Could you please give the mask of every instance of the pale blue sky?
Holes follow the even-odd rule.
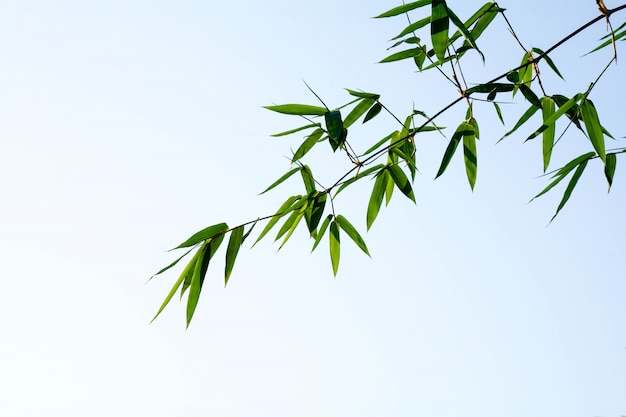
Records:
[[[202,227],[223,221],[233,225],[273,212],[286,196],[300,191],[296,180],[263,197],[256,195],[289,168],[286,158],[302,137],[270,138],[270,134],[297,126],[298,121],[263,110],[262,105],[291,102],[317,104],[302,82],[304,78],[332,108],[349,100],[344,87],[380,93],[385,104],[404,117],[414,107],[432,114],[456,94],[433,74],[423,77],[407,63],[379,65],[390,39],[404,27],[403,19],[378,21],[369,18],[398,4],[394,1],[253,2],[20,0],[0,2],[0,321],[0,415],[13,416],[500,416],[620,416],[626,414],[626,286],[621,250],[626,234],[624,172],[620,162],[610,195],[597,160],[590,163],[567,207],[547,228],[563,188],[530,204],[525,203],[543,187],[539,143],[522,144],[524,132],[496,146],[504,131],[489,107],[476,107],[481,130],[478,183],[471,193],[458,155],[443,178],[432,181],[447,141],[436,134],[419,141],[415,207],[398,193],[365,235],[365,208],[371,184],[363,183],[335,206],[363,232],[374,259],[367,258],[345,238],[339,275],[333,279],[326,244],[309,256],[311,242],[300,230],[280,252],[268,242],[241,251],[227,290],[223,288],[222,262],[211,266],[191,328],[184,330],[184,304],[173,302],[156,322],[148,324],[173,282],[175,272],[146,283],[148,277],[173,259],[166,251]],[[524,44],[543,49],[596,14],[595,1],[501,2]],[[601,23],[552,56],[568,81],[563,84],[544,70],[549,92],[569,95],[585,89],[611,51],[581,58],[605,32]],[[480,43],[487,56],[486,68],[474,58],[465,75],[476,84],[519,63],[522,54],[499,21]],[[616,136],[625,136],[621,100],[626,94],[621,66],[613,67],[592,95],[604,124]],[[381,117],[351,134],[352,144],[363,149],[395,127],[392,120]],[[555,167],[591,148],[582,136],[570,134],[555,151]],[[342,168],[322,149],[306,161],[329,183]],[[459,106],[439,122],[450,130],[462,120],[466,110]],[[463,18],[483,3],[450,1],[450,6]],[[503,106],[509,128],[525,107]]]

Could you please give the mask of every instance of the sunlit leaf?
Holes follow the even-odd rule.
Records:
[[[321,116],[325,115],[329,111],[323,107],[309,105],[299,104],[285,104],[283,105],[263,106],[267,109],[276,112],[284,114],[293,115],[306,115]]]
[[[314,244],[311,251],[312,252],[314,251],[320,242],[328,227],[333,217],[331,213],[325,219],[320,228],[315,239]]]
[[[188,328],[196,308],[202,288],[201,278],[204,267],[204,263],[206,255],[209,245],[207,242],[199,250],[200,254],[195,264],[193,272],[187,301],[186,316],[186,325]]]
[[[399,34],[393,38],[391,39],[394,40],[398,39],[421,28],[429,24],[431,20],[429,15],[429,17],[424,18],[417,21],[409,25]]]
[[[378,100],[381,96],[379,94],[364,92],[352,90],[350,89],[346,89],[350,95],[361,98]]]
[[[337,274],[340,258],[340,242],[339,229],[335,219],[330,223],[329,244],[331,261],[334,275],[335,277]]]
[[[348,114],[343,122],[343,127],[347,128],[355,122],[376,103],[376,100],[371,98],[367,98],[363,100]]]
[[[365,156],[377,150],[378,149],[387,142],[397,133],[399,132],[395,131],[380,140],[375,144],[374,145],[364,152],[362,156]]]
[[[159,275],[168,270],[174,266],[183,258],[193,250],[193,248],[191,248],[181,256],[174,261],[172,263],[165,267],[160,270],[151,277],[148,279],[150,280],[156,276]]]
[[[368,249],[365,242],[359,233],[345,217],[341,215],[336,216],[336,221],[339,225],[361,250],[369,256],[370,256]]]
[[[358,173],[355,177],[351,178],[340,185],[335,194],[335,197],[343,190],[353,183],[383,168],[386,165],[380,164],[369,168]]]
[[[544,51],[538,48],[532,48],[533,51],[537,53],[541,56],[543,56],[542,60],[545,60],[549,67],[562,79],[564,79],[554,63],[548,55],[544,55]]]
[[[420,7],[426,6],[431,4],[431,0],[419,0],[421,1],[412,2],[407,4],[403,4],[402,6],[395,7],[375,17],[376,18],[383,18],[396,16],[402,14]]]
[[[420,47],[414,48],[397,52],[388,56],[378,63],[387,63],[401,60],[411,58],[419,57],[420,55],[424,55],[424,50]]]
[[[315,181],[311,170],[309,166],[307,165],[303,165],[300,169],[302,179],[306,189],[307,193],[311,193],[315,191]]]
[[[467,177],[470,184],[472,191],[475,185],[477,174],[477,163],[476,142],[476,138],[473,124],[467,123],[466,130],[463,135],[463,142],[464,158]]]
[[[512,134],[530,119],[539,109],[538,107],[531,105],[526,111],[520,118],[511,130],[504,135],[499,141],[500,141],[509,136]]]
[[[319,129],[314,130],[300,146],[296,151],[292,158],[292,162],[295,162],[302,158],[303,156],[311,150],[314,145],[318,143],[320,139],[324,132],[321,128],[317,128]]]
[[[225,287],[227,284],[230,276],[232,272],[233,267],[240,248],[243,241],[244,231],[244,227],[240,226],[232,230],[229,240],[226,252],[225,271]]]
[[[257,244],[273,227],[280,219],[280,218],[296,209],[298,205],[302,199],[302,196],[298,195],[289,197],[277,211],[275,215],[271,218],[266,226],[258,237],[253,246]]]
[[[588,160],[585,160],[579,164],[577,168],[569,182],[567,186],[562,199],[554,215],[551,220],[551,223],[565,205],[569,199],[588,162]]]
[[[415,198],[410,181],[409,180],[402,169],[398,165],[393,165],[389,167],[388,171],[395,184],[401,191],[405,196],[415,203]]]
[[[279,185],[294,174],[300,170],[300,168],[293,168],[278,179],[262,192],[258,195],[261,195],[269,191]]]
[[[549,191],[561,181],[575,168],[583,162],[586,161],[595,156],[595,152],[589,152],[578,157],[568,163],[564,166],[557,170],[555,174],[552,178],[556,178],[538,194],[529,201],[531,201],[545,194]]]
[[[228,225],[225,223],[221,223],[204,228],[197,232],[184,242],[171,250],[193,246],[203,241],[211,238],[215,236],[228,230]]]
[[[581,98],[581,94],[577,94],[565,103],[555,112],[550,117],[543,121],[543,125],[525,140],[530,140],[534,138],[550,127],[552,125],[571,107]]]
[[[304,130],[315,127],[319,127],[322,126],[318,123],[314,123],[297,128],[287,131],[270,135],[273,137],[279,137],[284,136],[298,132]]]
[[[366,220],[367,229],[368,231],[375,220],[379,212],[383,199],[385,191],[386,182],[386,178],[385,174],[386,170],[382,170],[376,179],[374,185],[368,204]]]
[[[484,56],[478,47],[475,40],[473,36],[465,25],[451,9],[447,7],[447,13],[449,17],[452,22],[459,30],[463,35],[470,46],[476,50],[480,55],[484,62]]]
[[[381,174],[384,178],[385,186],[385,205],[387,206],[392,198],[395,186],[393,181],[389,174],[388,170],[387,170]]]
[[[431,26],[431,38],[435,54],[439,60],[443,60],[445,57],[446,51],[448,44],[448,36],[449,20],[448,9],[445,0],[433,0],[432,3]]]
[[[595,150],[604,163],[606,163],[606,158],[604,137],[602,127],[600,123],[596,109],[591,100],[584,99],[580,106],[582,119],[589,137]]]
[[[555,138],[556,128],[555,124],[553,124],[543,131],[542,143],[543,157],[543,170],[546,171],[549,165],[554,144]],[[541,100],[543,121],[548,119],[555,113],[555,103],[553,99],[549,97],[544,97]]]

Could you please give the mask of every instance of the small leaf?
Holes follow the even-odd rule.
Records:
[[[371,257],[365,242],[359,233],[345,217],[341,215],[336,216],[336,221],[339,225],[361,250],[369,256]]]
[[[331,260],[334,276],[336,276],[338,269],[340,257],[340,242],[339,229],[335,219],[330,224],[329,243]]]
[[[532,48],[532,50],[540,55],[546,62],[549,66],[560,78],[564,80],[563,76],[561,74],[553,62],[548,55],[544,55],[544,51],[538,48]]]
[[[273,137],[279,137],[284,136],[298,132],[304,130],[315,127],[319,127],[322,126],[318,123],[314,123],[287,131],[270,135]]]
[[[591,100],[584,99],[580,106],[581,114],[586,129],[593,146],[597,153],[604,163],[606,163],[605,145],[602,127],[600,123],[596,109]]]
[[[375,117],[381,112],[382,106],[380,103],[376,102],[370,109],[366,115],[363,121],[363,123],[365,123]]]
[[[363,156],[367,155],[375,151],[392,138],[395,134],[400,133],[396,131],[379,140],[376,144],[375,144],[363,153]]]
[[[232,272],[233,267],[240,248],[243,241],[244,231],[244,227],[240,226],[232,230],[229,240],[226,252],[225,273],[225,287],[227,284],[230,276]]]
[[[402,14],[420,7],[426,6],[431,4],[431,0],[422,0],[410,3],[401,5],[403,6],[398,6],[387,11],[375,17],[376,18],[383,18],[396,16]]]
[[[332,214],[329,214],[325,219],[321,226],[315,239],[314,244],[311,251],[312,252],[314,251],[320,242],[329,225],[332,218]]]
[[[533,105],[537,107],[541,108],[542,106],[541,102],[535,93],[528,87],[524,84],[520,84],[519,89],[527,100]]]
[[[393,62],[406,59],[420,57],[418,56],[424,55],[424,50],[419,47],[401,51],[388,56],[378,63],[386,63]]]
[[[369,98],[364,99],[348,114],[343,122],[343,127],[347,128],[355,122],[367,111],[376,103],[375,99]]]
[[[324,115],[329,111],[323,107],[309,105],[299,104],[285,104],[283,105],[264,106],[264,108],[276,112],[284,114],[293,115],[301,115],[320,116]]]
[[[335,194],[335,197],[343,190],[353,183],[359,180],[364,177],[369,175],[383,168],[386,165],[380,164],[373,167],[371,167],[358,173],[355,177],[351,178],[340,185]]]
[[[211,238],[215,236],[228,230],[228,225],[225,223],[221,223],[214,225],[210,226],[197,232],[184,242],[171,250],[193,246],[203,241]]]
[[[454,12],[449,8],[447,8],[447,13],[452,23],[456,26],[466,39],[467,43],[478,52],[484,63],[484,56],[478,47],[475,40],[473,36],[467,28]]]
[[[583,162],[586,161],[595,156],[595,152],[589,152],[578,157],[568,163],[557,171],[555,175],[551,178],[557,178],[553,181],[538,194],[530,200],[530,202],[539,197],[545,194],[555,186],[563,179],[576,167]]]
[[[257,244],[273,227],[280,219],[280,218],[294,210],[300,202],[303,197],[299,195],[289,197],[278,210],[276,213],[270,220],[257,239],[253,245],[253,246]]]
[[[386,171],[384,168],[379,174],[375,181],[371,196],[368,204],[366,220],[367,229],[368,231],[376,218],[380,209],[384,195],[386,182],[385,183],[386,176],[384,175]]]
[[[464,135],[469,134],[473,134],[474,130],[472,126],[465,122],[462,122],[459,126],[453,135],[447,147],[439,169],[435,179],[442,175],[445,171],[451,160],[455,152],[457,147]]]
[[[562,199],[555,213],[550,222],[552,222],[557,215],[567,202],[571,195],[589,160],[584,160],[578,167],[574,173],[565,191]]]
[[[439,60],[444,60],[448,43],[448,36],[449,20],[448,9],[445,0],[432,0],[431,27],[431,38],[435,54]]]
[[[388,171],[395,184],[402,192],[405,196],[415,203],[415,199],[411,184],[404,172],[398,165],[393,165],[389,167]]]
[[[555,124],[551,124],[547,129],[543,131],[543,139],[542,143],[543,151],[543,167],[544,173],[547,169],[551,158],[552,150],[554,146],[555,137],[556,129]],[[548,119],[552,116],[555,111],[555,103],[553,99],[549,97],[543,97],[541,101],[542,107],[542,115],[544,120]]]
[[[505,124],[500,107],[497,103],[494,102],[493,104],[499,119],[504,126]]]
[[[340,111],[336,110],[333,111],[329,111],[324,114],[325,118],[326,126],[330,139],[338,139],[341,135],[343,128],[344,128]]]
[[[309,152],[315,144],[317,144],[324,132],[320,127],[310,134],[304,142],[300,146],[296,151],[292,159],[292,163],[297,161],[302,158],[305,154]]]
[[[616,168],[616,163],[617,161],[616,154],[612,153],[610,153],[606,155],[605,171],[605,175],[608,183],[609,190],[611,188]]]
[[[555,112],[548,119],[544,120],[542,126],[526,139],[527,141],[533,139],[547,129],[552,125],[572,106],[581,98],[581,94],[577,94],[565,103]]]
[[[526,111],[520,118],[511,130],[504,135],[498,142],[511,135],[512,134],[519,128],[529,120],[539,109],[538,107],[531,105]]]
[[[390,176],[388,171],[381,173],[385,178],[384,177],[385,187],[385,204],[387,207],[393,195],[394,189],[395,188],[394,183],[391,177]]]
[[[465,91],[469,94],[474,93],[491,93],[492,91],[501,92],[508,92],[513,90],[515,86],[513,84],[505,83],[487,83],[485,84],[481,84],[470,88]]]
[[[390,40],[395,40],[400,38],[421,28],[429,24],[431,19],[429,18],[431,17],[427,17],[413,23],[409,25],[404,29],[403,28],[402,32]]]
[[[350,95],[361,98],[378,100],[381,96],[379,94],[364,92],[352,90],[350,89],[346,89]]]
[[[150,277],[148,281],[155,277],[155,276],[159,275],[168,270],[174,266],[183,258],[193,250],[193,248],[191,248],[181,256],[174,261],[172,263],[165,267],[160,270],[152,276]]]
[[[279,185],[294,174],[300,170],[300,168],[293,168],[282,176],[277,180],[273,183],[266,189],[258,195],[261,195],[269,191]]]
[[[302,179],[306,189],[307,193],[309,194],[315,191],[315,181],[311,170],[309,166],[307,165],[302,165],[300,169]]]
[[[313,199],[313,204],[309,206],[308,210],[305,213],[305,218],[309,232],[312,234],[315,232],[323,214],[328,193],[324,192],[325,193],[316,193]]]

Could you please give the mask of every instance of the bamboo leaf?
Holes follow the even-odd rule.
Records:
[[[344,127],[340,111],[338,109],[333,111],[329,111],[324,114],[325,118],[326,126],[330,139],[337,139],[340,137]]]
[[[399,34],[390,40],[395,40],[400,38],[421,28],[429,24],[431,20],[429,16],[425,18],[421,19],[409,25]]]
[[[552,125],[564,114],[565,114],[568,109],[575,105],[576,101],[580,99],[580,94],[573,97],[565,103],[555,112],[548,119],[544,120],[542,126],[526,139],[526,141],[533,139],[547,129]]]
[[[552,178],[555,178],[551,183],[538,194],[530,200],[530,202],[539,197],[545,194],[549,191],[568,175],[575,167],[579,166],[582,162],[586,161],[595,156],[595,152],[589,152],[578,157],[568,163],[564,166],[560,168]]]
[[[465,25],[451,9],[447,7],[447,13],[449,17],[452,22],[459,30],[463,35],[470,46],[476,50],[479,54],[484,62],[484,56],[478,47],[475,40],[473,36]]]
[[[443,174],[447,168],[457,148],[460,141],[464,135],[474,131],[472,126],[465,122],[462,122],[459,126],[453,135],[447,147],[445,152],[439,169],[435,179]]]
[[[535,106],[539,108],[543,107],[541,102],[535,93],[529,87],[524,84],[520,84],[519,89],[527,100],[534,106]]]
[[[380,170],[380,172],[375,182],[368,204],[366,220],[367,230],[369,230],[376,218],[379,212],[382,201],[384,196],[386,183],[385,181],[386,177],[385,175],[386,169]]]
[[[172,263],[165,267],[160,270],[148,279],[148,281],[155,277],[155,276],[159,275],[168,270],[174,266],[183,258],[193,250],[193,248],[191,248],[181,256],[174,261]]]
[[[316,230],[318,226],[324,211],[328,193],[324,192],[325,193],[316,193],[313,199],[313,204],[309,206],[308,210],[305,213],[305,218],[309,232],[312,236]]]
[[[431,0],[420,0],[412,3],[404,4],[401,6],[395,7],[375,17],[376,18],[383,18],[396,16],[402,14],[420,7],[426,6],[431,4]]]
[[[302,179],[306,189],[307,193],[313,193],[315,190],[315,181],[311,170],[309,166],[307,165],[302,165],[300,169]]]
[[[371,257],[365,242],[361,236],[358,232],[348,220],[342,215],[338,215],[336,218],[336,221],[339,225],[361,250],[369,256]]]
[[[371,98],[367,98],[362,100],[357,106],[356,105],[353,109],[346,117],[343,123],[343,127],[347,128],[355,122],[367,111],[376,103],[376,100]]]
[[[292,158],[292,163],[297,161],[303,157],[307,153],[311,150],[314,145],[318,143],[320,139],[324,132],[322,128],[318,128],[311,133],[307,138],[299,147],[294,154]]]
[[[432,0],[431,27],[431,38],[435,54],[439,60],[444,60],[448,43],[448,36],[449,20],[448,9],[445,0]]]
[[[363,123],[365,123],[375,117],[381,112],[382,106],[379,102],[376,102],[370,109],[366,115],[363,121]]]
[[[304,130],[315,127],[318,127],[322,126],[318,123],[314,123],[290,130],[283,132],[270,135],[273,137],[279,137],[288,135]]]
[[[335,197],[343,190],[350,185],[355,182],[383,168],[386,165],[380,164],[373,167],[371,167],[358,173],[355,177],[351,178],[340,185],[335,194]]]
[[[381,97],[380,96],[379,94],[364,92],[352,90],[350,89],[346,89],[350,95],[360,98],[377,100]]]
[[[399,132],[395,131],[380,140],[375,144],[367,150],[364,152],[362,156],[365,156],[375,151],[388,141],[397,133]]]
[[[199,250],[200,254],[195,264],[193,272],[187,301],[186,316],[186,326],[188,328],[196,308],[199,298],[202,286],[201,279],[204,262],[209,245],[206,242]]]
[[[259,236],[253,245],[253,246],[257,244],[273,227],[283,216],[293,211],[302,198],[302,196],[298,195],[289,197],[277,211],[275,215],[270,219],[268,223]]]
[[[493,104],[499,119],[504,126],[505,124],[500,107],[497,103],[494,102]]]
[[[544,55],[544,51],[538,48],[532,48],[532,50],[543,57],[542,59],[545,60],[548,65],[560,78],[564,80],[563,76],[561,74],[554,63],[548,55]]]
[[[395,184],[407,198],[416,203],[415,198],[410,181],[401,168],[397,165],[393,165],[389,167],[388,171]]]
[[[475,185],[477,174],[477,163],[476,142],[476,138],[473,124],[467,123],[468,128],[463,135],[463,144],[465,165],[467,177],[470,184],[472,191]]]
[[[243,241],[244,233],[244,227],[240,226],[232,230],[229,240],[226,252],[225,271],[225,287],[227,284],[230,276],[232,272],[233,267],[240,248]]]
[[[329,214],[325,219],[320,228],[315,239],[314,244],[311,251],[312,252],[314,251],[320,242],[328,227],[332,218],[332,214]]]
[[[269,110],[283,114],[293,115],[310,116],[321,116],[325,115],[329,111],[323,107],[301,104],[284,104],[285,105],[262,106]]]
[[[220,224],[213,225],[203,229],[197,232],[184,242],[179,245],[171,250],[193,246],[203,241],[211,238],[215,236],[228,230],[228,225],[225,223],[218,223]]]
[[[572,193],[588,162],[588,160],[584,160],[577,168],[569,182],[565,191],[562,199],[554,215],[550,221],[551,223],[560,211],[565,205],[569,199]]]
[[[511,130],[504,135],[498,142],[511,135],[512,134],[530,119],[539,109],[538,107],[531,105],[521,117]]]
[[[300,170],[300,168],[293,168],[278,179],[262,192],[258,195],[261,195],[269,191],[279,185],[294,174]]]
[[[385,204],[387,207],[393,195],[394,189],[395,188],[394,183],[392,179],[389,174],[388,170],[387,170],[381,174],[386,178],[384,178],[385,192]]]
[[[388,56],[378,63],[386,63],[393,62],[410,58],[415,58],[421,56],[419,55],[424,55],[424,50],[419,47],[414,48],[397,52]]]
[[[499,92],[508,92],[513,90],[515,86],[514,84],[506,83],[488,83],[484,84],[481,84],[470,88],[465,91],[469,94],[474,93],[490,93],[494,91]]]
[[[612,185],[612,184],[616,167],[617,158],[615,153],[610,153],[606,155],[605,171],[604,169],[606,179],[607,179],[609,190],[609,192]]]
[[[580,106],[581,114],[586,130],[594,148],[601,159],[606,165],[606,157],[604,137],[602,127],[600,123],[596,109],[591,100],[584,99]]]
[[[335,277],[337,274],[340,257],[340,242],[339,229],[335,219],[330,223],[329,244],[331,261],[334,275]]]
[[[542,143],[543,151],[543,169],[545,173],[550,162],[552,151],[554,145],[556,129],[555,124],[551,124],[547,129],[543,131],[543,139]],[[544,121],[550,118],[554,114],[555,110],[555,103],[553,99],[549,97],[543,97],[541,101],[542,107],[542,115]]]

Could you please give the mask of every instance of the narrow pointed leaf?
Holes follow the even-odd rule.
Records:
[[[293,223],[289,229],[279,247],[279,250],[283,247],[292,235],[293,233],[296,229],[301,220],[304,216],[304,209],[307,207],[302,207],[304,208],[297,212],[294,212],[298,214]]]
[[[193,248],[191,248],[181,256],[174,261],[172,263],[165,267],[160,270],[148,279],[150,280],[156,276],[159,275],[168,270],[174,266],[183,258],[193,250]]]
[[[311,203],[305,214],[305,218],[309,232],[312,234],[315,232],[323,214],[328,193],[324,192],[325,193],[318,193],[314,196],[312,205]]]
[[[431,38],[435,54],[439,60],[444,60],[448,43],[449,16],[445,0],[433,0],[432,3],[431,26]]]
[[[395,184],[401,191],[405,196],[415,203],[415,198],[410,181],[401,168],[397,165],[394,165],[389,168],[389,173]]]
[[[595,156],[595,152],[589,152],[578,157],[571,161],[567,164],[558,170],[552,178],[556,178],[552,182],[539,193],[534,197],[530,200],[531,202],[535,199],[545,194],[549,191],[567,176],[572,170],[578,166],[583,162],[588,160],[594,156]]]
[[[375,117],[381,112],[382,106],[380,103],[376,102],[370,109],[366,115],[363,121],[364,124]]]
[[[270,135],[273,137],[279,137],[288,135],[304,130],[315,127],[318,127],[322,126],[318,123],[314,123],[316,124],[311,124],[307,125],[297,128],[287,131]]]
[[[376,179],[368,204],[366,220],[367,229],[368,231],[376,218],[380,209],[383,199],[385,192],[386,181],[385,170],[383,170]]]
[[[376,18],[383,18],[396,16],[402,14],[420,7],[426,6],[431,4],[431,0],[419,0],[421,1],[412,2],[407,4],[403,4],[402,6],[395,7],[375,17]]]
[[[543,169],[545,173],[550,162],[553,146],[554,147],[556,128],[555,124],[551,124],[547,129],[543,131],[543,139],[542,143],[543,153]],[[549,97],[544,97],[541,99],[542,109],[542,115],[544,120],[549,119],[555,111],[555,103],[553,99]]]
[[[242,242],[242,243],[246,240],[253,230],[257,224],[259,220],[259,218],[257,218],[253,223],[249,230],[247,231],[243,237]]]
[[[346,89],[350,95],[360,98],[372,99],[377,100],[381,97],[379,94],[364,92],[352,90],[350,89]]]
[[[300,168],[293,168],[278,179],[262,192],[258,195],[261,195],[271,190],[286,180],[294,174],[300,170]]]
[[[198,303],[198,302],[202,287],[201,278],[204,261],[208,247],[208,243],[205,243],[199,250],[200,254],[195,264],[193,272],[187,301],[186,316],[186,325],[188,328]]]
[[[335,197],[343,190],[353,183],[385,167],[382,163],[373,167],[371,167],[358,173],[355,177],[351,178],[340,185],[335,194]]]
[[[352,111],[348,114],[343,122],[343,127],[347,128],[355,122],[376,103],[376,100],[371,98],[362,99],[361,102],[354,107]]]
[[[504,135],[499,141],[500,141],[509,136],[512,134],[530,119],[539,109],[538,107],[531,105],[526,111],[520,118],[511,130]]]
[[[294,115],[322,116],[328,112],[327,108],[322,107],[302,104],[286,104],[282,105],[264,106],[266,109],[283,114]]]
[[[397,52],[388,56],[380,61],[378,63],[386,63],[393,62],[406,59],[418,57],[424,54],[424,50],[419,47],[414,48]]]
[[[306,189],[307,193],[311,193],[315,191],[315,181],[311,170],[309,166],[307,165],[303,165],[300,169],[302,179]]]
[[[240,226],[232,230],[229,240],[226,252],[225,273],[225,287],[228,283],[228,281],[233,269],[235,261],[242,243],[244,234],[244,227]]]
[[[581,96],[578,94],[573,97],[565,103],[555,112],[548,119],[544,120],[542,126],[525,140],[530,140],[534,138],[550,127],[552,125],[564,114],[566,113],[569,108],[575,105],[576,101],[580,99]]]
[[[193,246],[203,241],[211,238],[215,236],[228,230],[228,225],[225,223],[221,223],[214,225],[210,226],[197,232],[184,242],[171,250]]]
[[[443,174],[447,168],[457,148],[460,141],[465,134],[469,134],[473,131],[473,127],[467,123],[463,121],[459,126],[453,135],[447,147],[445,152],[437,174],[435,179]]]
[[[381,175],[383,175],[385,179],[384,178],[385,184],[385,204],[387,207],[393,195],[394,190],[395,186],[393,181],[389,174],[388,170],[387,169],[385,173],[384,171]]]
[[[459,30],[463,35],[470,46],[476,50],[479,54],[484,62],[484,56],[478,47],[475,40],[473,36],[466,26],[450,8],[447,8],[447,13],[449,17],[452,22]]]
[[[560,211],[565,205],[569,199],[572,193],[588,162],[588,160],[585,160],[579,165],[574,173],[567,186],[562,199],[554,215],[551,220],[551,223]]]
[[[342,215],[338,215],[336,218],[336,221],[339,225],[361,250],[369,256],[371,257],[365,242],[361,236],[358,232],[348,220]]]
[[[387,142],[397,133],[399,132],[395,131],[380,140],[375,144],[367,150],[364,152],[362,156],[365,156],[375,151],[381,147],[381,146]]]
[[[520,84],[519,89],[527,100],[533,105],[539,108],[542,107],[541,101],[539,99],[535,93],[529,87],[524,84]]]
[[[278,240],[290,230],[296,221],[298,222],[304,213],[308,205],[306,204],[296,210],[295,209],[285,221],[276,236],[274,241]]]
[[[292,158],[292,162],[295,162],[299,160],[315,146],[319,141],[324,132],[320,127],[310,134],[304,142],[300,146],[296,151]]]
[[[504,126],[505,124],[500,107],[497,103],[494,102],[493,104],[499,119]]]
[[[411,33],[429,24],[431,20],[430,17],[426,17],[408,25],[405,29],[402,30],[402,32],[390,40],[394,40],[399,39],[406,35]]]
[[[328,227],[332,218],[332,214],[329,214],[325,219],[320,228],[315,239],[314,244],[311,251],[312,252],[314,251],[320,242]]]
[[[589,137],[595,150],[602,160],[602,161],[606,163],[606,158],[604,137],[602,127],[600,123],[596,109],[591,100],[586,99],[580,104],[581,115]]]
[[[605,172],[605,176],[607,180],[609,189],[611,188],[616,168],[616,164],[617,160],[616,155],[615,153],[610,153],[606,155]]]
[[[273,227],[280,219],[280,218],[294,210],[296,206],[303,196],[290,196],[278,210],[274,216],[270,219],[268,223],[259,236],[253,245],[253,246],[257,244]]]
[[[330,224],[329,243],[330,255],[334,276],[338,275],[337,274],[340,258],[340,241],[339,228],[335,219]]]
[[[532,50],[540,55],[543,55],[543,59],[548,65],[560,78],[564,80],[563,76],[561,74],[554,63],[548,55],[544,55],[544,51],[538,48],[532,48]]]
[[[465,134],[463,136],[463,145],[465,165],[467,177],[470,184],[472,191],[475,185],[477,174],[477,163],[476,142],[476,138],[474,134],[473,126],[468,123],[468,126],[471,126],[471,133]]]

